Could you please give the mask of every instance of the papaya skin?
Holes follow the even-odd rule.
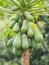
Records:
[[[27,20],[32,21],[30,22],[34,22],[34,19],[32,15],[27,11],[25,12],[24,13],[24,14]]]
[[[13,47],[17,49],[21,48],[21,42],[22,44],[21,37],[21,33],[19,33],[21,32],[17,33],[15,38],[13,42]]]
[[[28,29],[27,33],[28,37],[32,38],[34,35],[34,33],[31,27],[28,27]]]
[[[37,43],[43,42],[44,40],[42,33],[41,33],[37,30],[35,30],[34,33],[34,38]]]
[[[9,39],[7,43],[7,47],[11,47],[13,44],[14,37],[10,39]]]
[[[21,55],[21,49],[17,49],[13,48],[13,54],[17,56]]]
[[[29,44],[28,39],[26,34],[23,34],[22,37],[22,48],[24,49],[28,49],[29,48]]]
[[[21,29],[22,34],[23,33],[27,32],[28,25],[27,20],[23,20],[22,28]]]
[[[17,32],[21,29],[19,29],[19,25],[20,24],[16,23],[13,28],[13,31]]]
[[[8,28],[13,28],[13,27],[15,23],[14,19],[13,21],[10,22],[8,26],[10,27]]]

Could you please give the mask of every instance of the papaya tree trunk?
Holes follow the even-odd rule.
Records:
[[[23,50],[22,55],[22,65],[29,65],[29,49],[25,50]]]

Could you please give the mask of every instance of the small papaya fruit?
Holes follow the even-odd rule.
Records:
[[[21,55],[21,49],[17,49],[13,48],[13,54],[19,56],[17,55]]]
[[[8,28],[13,28],[13,27],[15,23],[14,19],[13,21],[10,22],[8,26],[10,27]]]
[[[33,37],[34,35],[34,33],[31,27],[28,27],[28,29],[27,33],[28,37]]]
[[[31,39],[30,38],[28,39],[29,43],[29,47],[31,48]]]
[[[21,42],[22,44],[21,37],[21,33],[19,33],[21,32],[17,33],[15,38],[13,42],[13,47],[17,49],[21,48]]]
[[[37,48],[37,44],[33,38],[32,40],[32,44],[31,44],[33,49],[36,49]]]
[[[16,14],[15,17],[15,22],[18,22],[19,18],[18,14]]]
[[[37,43],[43,42],[43,35],[37,30],[35,30],[34,33],[34,38]]]
[[[36,24],[33,22],[29,22],[29,25],[33,30],[38,27],[37,24]]]
[[[34,22],[34,19],[32,15],[27,11],[23,14],[27,17],[25,18],[32,22]]]
[[[21,30],[23,33],[27,32],[27,28],[28,28],[27,24],[27,20],[24,20],[22,26]]]
[[[18,22],[21,29],[21,27],[23,22],[22,19],[19,19]]]
[[[18,32],[19,30],[19,25],[20,24],[16,23],[13,28],[13,31]]]
[[[22,48],[24,49],[28,49],[29,48],[29,44],[28,39],[26,34],[23,34],[22,37]]]
[[[9,39],[7,43],[7,47],[11,47],[13,44],[14,37],[10,39]]]

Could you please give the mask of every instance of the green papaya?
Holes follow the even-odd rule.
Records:
[[[20,28],[21,28],[23,21],[22,23],[22,19],[19,19],[18,21]]]
[[[17,33],[15,38],[13,42],[13,47],[17,49],[21,48],[21,42],[22,44],[21,37],[21,33],[19,33],[21,32]]]
[[[21,55],[22,51],[21,53],[21,49],[17,49],[13,48],[13,54],[16,55]]]
[[[14,19],[13,21],[10,22],[8,26],[11,28],[13,28],[13,27],[15,23]]]
[[[27,19],[32,22],[34,22],[34,19],[32,15],[31,15],[27,10],[24,14],[26,18]]]
[[[19,25],[20,24],[16,23],[13,28],[13,31],[18,32],[19,30]]]
[[[24,20],[22,25],[21,32],[23,32],[23,33],[27,32],[28,25],[27,24],[27,20]]]
[[[43,35],[37,30],[35,30],[34,33],[34,38],[37,43],[43,42]]]
[[[18,22],[19,18],[18,14],[16,14],[15,18],[15,22]]]
[[[32,44],[31,44],[33,49],[36,49],[37,48],[37,44],[33,38],[32,40]]]
[[[33,37],[34,35],[34,33],[31,27],[28,27],[28,29],[27,33],[28,37]]]
[[[28,49],[29,48],[29,44],[28,39],[26,34],[23,34],[22,37],[22,48],[24,49]]]
[[[30,38],[28,39],[29,43],[29,47],[31,48],[31,39]]]
[[[13,44],[14,37],[10,39],[9,39],[7,43],[7,47],[11,47]]]

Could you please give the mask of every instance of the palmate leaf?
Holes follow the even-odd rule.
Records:
[[[9,17],[10,16],[11,17],[13,15],[17,13],[19,14],[19,13],[22,14],[22,12],[24,12],[25,10],[29,11],[32,15],[38,16],[38,15],[49,15],[49,0],[46,0],[44,1],[44,0],[5,0],[4,1],[2,0],[0,1],[0,16],[2,19],[5,18],[5,15],[6,17]],[[5,5],[3,5],[5,3]],[[6,15],[7,14],[7,16]],[[2,18],[2,17],[4,17]],[[2,13],[2,14],[1,13]],[[6,14],[5,13],[6,13]],[[8,13],[8,14],[7,14]],[[8,19],[9,19],[9,18]]]
[[[47,10],[49,6],[48,3],[49,1],[47,0],[45,2],[44,0],[5,0],[6,3],[6,5],[7,3],[10,3],[8,4],[9,6],[8,7],[11,5],[16,6],[18,7],[18,10],[27,10],[28,9],[28,10],[30,13],[33,13],[34,15],[46,15],[46,14],[49,15],[49,10]],[[10,10],[7,10],[4,8],[3,10],[1,7],[0,10],[4,11],[5,13],[7,11],[8,13],[12,13],[13,14],[13,13],[17,13],[15,11],[14,12]],[[24,7],[26,7],[26,9]],[[27,7],[29,7],[27,8]],[[2,2],[3,2],[3,1]],[[3,3],[2,3],[3,4]],[[2,6],[2,5],[1,5]],[[45,8],[46,8],[46,9]],[[17,11],[17,10],[16,11]],[[39,14],[38,14],[39,13]]]
[[[6,3],[6,0],[0,0],[0,5],[4,7],[7,7],[9,3]]]
[[[36,1],[36,4],[33,5],[31,9],[29,9],[30,12],[35,15],[49,15],[49,10],[47,10],[49,7],[48,3],[46,3],[48,4],[44,3],[48,1],[45,1],[41,0],[43,1],[38,0],[38,4]]]
[[[9,9],[5,8],[1,6],[0,7],[0,11],[4,12],[11,13],[13,14],[14,12]]]

